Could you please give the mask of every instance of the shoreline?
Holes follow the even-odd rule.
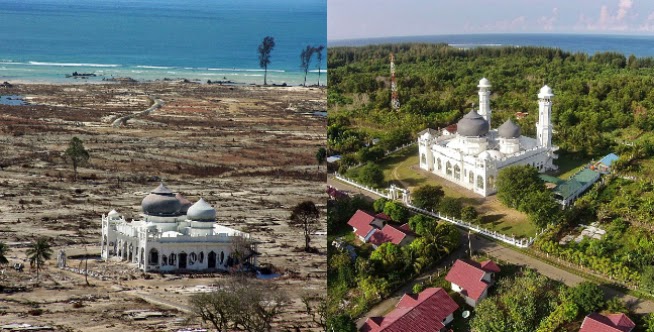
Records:
[[[219,80],[209,84],[205,81],[187,79],[183,78],[179,79],[172,79],[140,80],[130,81],[108,80],[81,80],[73,79],[69,81],[57,80],[52,81],[46,80],[40,80],[20,79],[12,80],[0,77],[0,84],[6,82],[14,85],[55,85],[60,86],[69,85],[73,85],[77,86],[82,85],[130,85],[153,84],[163,83],[164,84],[179,84],[220,86],[241,87],[281,88],[304,88],[306,86],[301,85],[285,84],[272,84],[264,85],[260,83],[228,82],[219,83]],[[327,88],[327,84],[314,85],[307,85],[306,88],[322,88]],[[10,91],[11,88],[6,88],[0,87],[0,95],[4,95],[3,91]]]

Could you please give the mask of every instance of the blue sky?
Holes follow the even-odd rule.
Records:
[[[614,34],[654,34],[654,1],[648,0],[459,0],[328,0],[328,40],[334,40],[378,37],[450,34],[499,33],[543,33]]]

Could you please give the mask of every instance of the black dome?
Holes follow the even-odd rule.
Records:
[[[483,136],[487,134],[489,130],[489,125],[487,121],[480,115],[474,110],[472,110],[462,118],[457,124],[457,131],[458,135],[475,137],[479,136]]]
[[[509,119],[507,121],[498,128],[498,133],[501,138],[516,138],[520,137],[521,133],[521,130],[519,126]]]
[[[181,214],[182,204],[175,194],[162,183],[142,200],[142,209],[145,214],[153,216],[176,216]]]

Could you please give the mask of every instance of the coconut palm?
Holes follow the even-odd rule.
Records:
[[[5,243],[1,242],[0,243],[0,265],[3,265],[8,263],[6,256],[8,254],[9,250],[8,246]]]
[[[46,238],[39,238],[37,241],[32,243],[30,247],[26,252],[27,256],[32,267],[36,266],[37,278],[38,278],[40,268],[45,262],[47,260],[51,258],[53,252]]]

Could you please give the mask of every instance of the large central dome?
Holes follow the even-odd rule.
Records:
[[[464,136],[471,137],[476,137],[483,136],[487,134],[489,130],[489,125],[487,121],[480,115],[474,110],[472,110],[462,118],[457,124],[457,134]]]
[[[169,189],[162,183],[142,200],[142,208],[144,213],[151,216],[176,216],[181,214],[180,212],[182,205],[180,201],[170,189]]]

